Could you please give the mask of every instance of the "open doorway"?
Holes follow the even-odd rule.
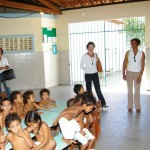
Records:
[[[83,54],[86,53],[86,45],[89,41],[93,41],[96,44],[95,51],[97,53],[101,60],[104,72],[100,74],[101,84],[101,86],[104,86],[116,84],[116,83],[121,82],[122,78],[122,65],[124,57],[126,51],[130,49],[130,40],[133,38],[139,38],[141,41],[141,49],[143,49],[145,45],[145,18],[143,17],[137,17],[137,18],[115,19],[100,21],[85,22],[73,23],[69,24],[69,42],[70,64],[70,68],[71,78],[72,84],[80,83],[84,85],[85,83],[83,70],[80,69],[80,61]]]

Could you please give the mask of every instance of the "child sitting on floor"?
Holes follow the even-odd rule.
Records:
[[[67,103],[67,107],[73,106],[75,101],[75,98],[72,98],[68,100]]]
[[[5,119],[8,114],[12,112],[11,108],[12,110],[12,105],[11,101],[7,98],[4,98],[4,99],[0,101],[0,105],[1,105],[2,112],[0,112],[0,126],[2,129],[5,125]]]
[[[25,119],[25,123],[28,127],[27,128],[28,132],[33,132],[38,142],[36,143],[39,143],[37,147],[34,149],[41,150],[41,149],[48,150],[55,150],[56,146],[56,142],[55,142],[50,130],[50,129],[46,123],[42,121],[40,116],[37,112],[33,111],[29,111],[26,115]]]
[[[41,107],[42,106],[56,106],[56,102],[49,97],[50,95],[50,91],[47,89],[45,88],[40,91],[40,95],[41,99],[39,103]]]
[[[85,122],[86,118],[87,117],[85,116],[90,114],[85,114],[85,112],[81,112],[76,118],[75,121],[76,119],[78,126],[79,124],[79,131],[75,133],[75,135],[74,139],[79,141],[80,142],[82,146],[81,145],[81,150],[90,149],[93,147],[95,140],[95,138],[86,127]],[[86,93],[84,94],[78,94],[75,99],[74,102],[75,103],[68,103],[71,105],[67,105],[71,107],[73,105],[79,105],[77,106],[81,105],[82,101],[86,95]],[[91,112],[90,113],[91,115]]]
[[[86,93],[82,84],[75,84],[74,87],[74,91],[77,95],[75,97],[77,106],[78,105],[80,105],[82,100],[82,96],[84,96],[81,94],[86,94],[87,92]],[[90,112],[89,115],[89,122],[91,122],[91,124],[94,120]],[[91,94],[90,92],[89,94]],[[78,101],[77,102],[77,100],[78,100]]]
[[[13,112],[16,112],[20,118],[24,118],[23,113],[23,109],[24,107],[22,95],[20,91],[16,91],[12,92],[10,96],[10,100],[11,100],[13,104],[12,108]]]
[[[74,92],[78,95],[79,94],[83,94],[85,92],[84,88],[82,84],[75,84],[74,87]],[[101,101],[99,99],[96,104],[98,106],[96,107],[101,107]],[[89,94],[94,94],[92,92]]]
[[[0,128],[0,150],[5,150],[5,136],[4,136],[2,128]]]
[[[76,102],[76,104],[80,104],[80,102],[82,98],[82,94],[86,94],[87,92],[85,92],[84,88],[82,84],[75,84],[74,87],[74,92],[78,95],[75,96]],[[79,103],[77,103],[77,99],[79,100]],[[89,94],[93,94],[91,93],[89,93],[88,91]],[[91,115],[89,116],[92,117]],[[93,120],[92,118],[90,119]],[[77,97],[77,98],[76,98],[76,97]]]
[[[88,113],[92,111],[96,104],[96,101],[94,97],[88,94],[87,94],[82,101],[81,105],[75,105],[65,109],[63,112],[61,112],[59,116],[55,119],[54,124],[55,126],[59,122],[60,127],[64,138],[65,142],[69,143],[76,142],[74,141],[75,133],[80,131],[80,129],[79,125],[76,121],[75,118],[78,119],[76,118],[81,112],[85,112]]]
[[[6,145],[9,141],[10,142],[14,150],[21,150],[19,149],[26,150],[31,150],[34,146],[34,144],[32,140],[29,135],[29,134],[26,130],[22,130],[21,123],[21,121],[19,117],[16,113],[12,113],[7,115],[5,121],[5,125],[7,129],[9,132],[6,137]]]
[[[25,115],[30,111],[36,111],[36,109],[39,109],[48,110],[50,109],[46,108],[40,106],[35,103],[35,100],[33,91],[26,91],[23,95],[24,108],[23,113]]]
[[[79,84],[75,84],[74,87],[74,92],[77,94],[83,94],[85,91],[83,85]]]

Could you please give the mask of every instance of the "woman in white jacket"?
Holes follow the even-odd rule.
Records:
[[[93,42],[89,42],[86,47],[88,51],[88,52],[83,55],[81,61],[81,65],[80,63],[81,68],[85,71],[85,76],[86,88],[87,92],[92,92],[92,81],[93,81],[96,92],[98,97],[101,102],[101,106],[102,108],[105,107],[109,107],[106,104],[104,97],[101,91],[99,79],[98,74],[97,67],[96,65],[97,61],[101,61],[100,60],[97,55],[98,54],[94,53],[95,44]]]

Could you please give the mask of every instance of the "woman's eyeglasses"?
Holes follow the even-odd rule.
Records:
[[[134,58],[134,62],[136,62],[135,56],[132,58]]]

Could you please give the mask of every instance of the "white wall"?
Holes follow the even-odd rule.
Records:
[[[35,52],[31,53],[19,53],[5,54],[5,51],[4,53],[4,57],[6,56],[8,59],[9,63],[12,68],[14,68],[16,75],[16,79],[9,81],[9,85],[12,91],[13,90],[23,90],[41,88],[45,87],[45,83],[44,66],[44,60],[42,50],[42,37],[41,22],[41,18],[19,18],[15,19],[0,19],[0,34],[1,36],[8,35],[16,35],[33,34],[34,36]]]
[[[48,87],[46,88],[50,87],[55,86],[59,84],[59,56],[58,54],[56,55],[51,52],[44,52],[44,59],[45,75],[45,87]]]
[[[7,58],[11,67],[15,70],[16,77],[17,78],[9,81],[8,80],[9,85],[12,91],[13,90],[23,90],[34,89],[41,88],[45,87],[45,82],[44,65],[44,61],[43,52],[38,52],[34,53],[27,53],[9,54],[5,55]]]
[[[53,55],[51,50],[48,45],[47,47],[48,44],[43,47],[42,44],[43,40],[42,31],[42,27],[55,27],[56,25],[56,18],[54,17],[46,18],[42,18],[38,16],[38,18],[34,18],[32,15],[32,18],[28,18],[8,19],[0,19],[0,34],[1,36],[10,35],[34,34],[35,48],[35,52],[31,53],[19,53],[5,54],[3,55],[7,57],[10,64],[12,68],[14,68],[16,75],[16,79],[9,81],[9,83],[11,90],[20,90],[35,89],[39,89],[41,88],[54,86],[59,84],[59,74],[58,72],[59,68],[58,55]]]
[[[59,83],[63,85],[70,85],[71,83],[70,70],[69,55],[69,51],[59,51],[59,73],[60,71],[59,76]]]
[[[58,49],[61,51],[67,51],[64,53],[68,53],[69,56],[69,46],[68,29],[68,25],[69,23],[82,22],[88,21],[103,20],[125,18],[136,17],[140,17],[144,16],[145,17],[146,31],[146,43],[147,48],[150,48],[150,12],[150,1],[144,2],[138,2],[122,4],[113,5],[96,7],[81,9],[72,10],[63,12],[63,15],[57,17],[57,23],[58,31],[57,29],[58,39]],[[65,75],[65,73],[70,71],[66,69],[70,69],[71,68],[67,67],[63,70],[62,69],[60,73],[61,75],[61,81],[63,84],[66,80]],[[62,66],[66,65],[66,61],[69,65],[69,57],[63,64],[62,62],[61,65]],[[150,70],[150,69],[147,68],[147,72],[146,70],[144,74],[148,74],[148,70]],[[71,83],[71,79],[69,78],[70,81]],[[67,81],[66,84],[68,83]]]
[[[61,50],[68,50],[69,46],[68,41],[68,24],[70,23],[77,22],[81,22],[99,20],[103,20],[120,18],[137,17],[141,16],[145,16],[146,22],[146,38],[147,46],[150,47],[150,31],[149,33],[150,27],[150,1],[146,1],[148,2],[138,2],[122,4],[113,5],[96,7],[81,9],[72,10],[63,12],[63,15],[58,16],[57,18],[58,32],[57,30],[58,36],[58,45],[59,45],[58,49]],[[85,15],[82,14],[84,13]]]
[[[43,47],[44,59],[45,81],[45,85],[46,87],[50,87],[55,86],[59,84],[59,54],[53,54],[52,49],[52,43],[43,43]],[[43,18],[41,21],[42,27],[51,28],[56,28],[56,19],[51,19]]]
[[[145,70],[144,77],[145,75],[144,84],[146,90],[150,90],[150,60],[149,62],[150,54],[150,48],[147,48],[145,52],[146,59],[145,66]]]
[[[37,51],[41,51],[42,49],[42,37],[41,22],[41,18],[15,18],[13,19],[0,19],[0,34],[1,36],[6,35],[17,35],[28,34],[32,34],[34,35],[35,45],[35,50]]]

